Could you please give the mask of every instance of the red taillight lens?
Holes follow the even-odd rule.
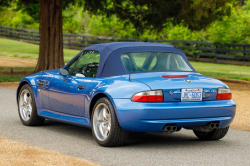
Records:
[[[221,100],[232,99],[232,95],[230,89],[226,88],[220,88],[219,87],[217,96],[216,100]]]
[[[134,94],[131,100],[135,102],[163,102],[163,95],[162,90],[157,90],[155,91],[149,91],[141,92]]]

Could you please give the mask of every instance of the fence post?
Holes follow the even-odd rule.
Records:
[[[33,33],[34,32],[30,31],[30,37],[31,41],[35,41],[33,39]]]
[[[84,43],[84,47],[86,47],[90,44],[95,43],[101,43],[113,41],[142,41],[147,42],[151,41],[153,42],[172,43],[172,45],[187,50],[191,49],[193,55],[206,56],[204,57],[210,58],[214,57],[218,62],[221,59],[229,59],[241,61],[244,61],[250,64],[249,61],[249,52],[250,44],[238,44],[236,43],[230,44],[214,43],[189,41],[177,40],[158,40],[160,39],[151,40],[147,38],[143,39],[137,38],[119,38],[113,37],[91,36],[85,36],[81,35],[65,34],[63,37],[65,43],[64,46],[68,46],[70,48],[81,48],[81,43],[79,46],[78,42]],[[1,35],[0,36],[4,36],[16,40],[24,40],[27,42],[33,42],[39,44],[40,41],[39,36],[39,32],[31,30],[20,28],[13,28],[0,25],[0,31]],[[196,51],[198,49],[194,45],[199,46],[201,48],[202,54]],[[232,51],[234,56],[238,58],[235,58],[230,54]],[[72,43],[70,42],[72,37]],[[202,47],[207,47],[203,49]],[[68,37],[68,39],[65,38]]]
[[[86,45],[87,44],[85,39],[87,38],[84,36],[82,38],[82,42],[80,42],[84,44],[84,48]]]
[[[98,44],[100,44],[100,37],[98,37]]]
[[[217,49],[218,49],[218,45],[215,44],[216,50],[215,48],[215,53],[218,54]]]
[[[67,38],[68,36],[68,47],[70,47],[70,36],[68,34]]]
[[[245,50],[245,46],[243,46],[243,49],[245,52],[246,48]],[[246,53],[244,52],[243,54],[245,57],[246,55]]]

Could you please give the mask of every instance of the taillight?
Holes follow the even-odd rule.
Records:
[[[226,88],[218,88],[218,92],[216,100],[221,100],[232,99],[232,95],[230,89]]]
[[[163,102],[163,94],[162,90],[157,90],[155,91],[147,91],[141,92],[134,94],[131,100],[135,102]]]

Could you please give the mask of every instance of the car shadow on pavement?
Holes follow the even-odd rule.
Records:
[[[85,139],[89,139],[89,138],[93,140],[92,133],[91,129],[84,127],[73,125],[65,123],[57,122],[59,121],[47,120],[47,118],[41,127],[42,128],[46,128],[46,130],[51,130],[49,131],[57,132],[62,134],[69,135],[79,138]]]
[[[218,146],[227,147],[233,144],[232,143],[232,142],[227,140],[209,141],[201,141],[196,137],[192,131],[185,131],[185,128],[180,131],[172,134],[168,134],[163,132],[157,133],[141,133],[131,132],[127,141],[124,146],[118,147],[115,148],[128,148],[132,146],[133,147],[152,147],[152,146],[160,148],[170,148],[187,147],[187,148],[191,146],[193,147],[206,146],[210,146],[212,145],[218,147]],[[42,127],[41,128],[62,134],[69,135],[73,137],[89,141],[96,145],[96,143],[93,138],[91,129],[90,129],[83,127],[58,122],[49,120],[46,120]]]

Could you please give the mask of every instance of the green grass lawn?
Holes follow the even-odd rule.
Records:
[[[225,64],[215,64],[211,63],[195,62],[191,62],[192,66],[196,69],[196,71],[204,75],[214,77],[228,78],[235,79],[246,80],[250,81],[250,66],[229,65]],[[2,38],[0,38],[0,56],[21,57],[23,58],[38,59],[39,47],[38,45],[23,42]],[[65,62],[67,62],[73,58],[79,51],[77,50],[64,49],[64,56]],[[0,82],[4,80],[5,80],[18,81],[23,77],[21,76],[16,76],[12,75],[8,76],[3,76],[3,74],[0,78]],[[31,67],[16,67],[12,69],[17,70],[32,71],[35,69]],[[9,72],[10,68],[8,67],[0,67],[0,70],[8,70]]]
[[[0,74],[0,82],[18,82],[23,78],[26,76],[22,75],[6,75]]]
[[[198,62],[194,62],[190,61],[191,65],[195,68],[196,71],[204,75],[214,77],[228,78],[233,79],[237,79],[250,81],[250,66],[244,66],[225,64],[218,64],[210,63]]]
[[[10,71],[12,69],[15,71],[32,71],[36,68],[34,67],[1,67],[0,65],[0,71]]]
[[[18,57],[22,58],[37,59],[38,59],[39,49],[39,45],[27,43],[9,39],[1,38],[0,39],[0,56]],[[73,58],[76,54],[80,52],[81,51],[68,49],[63,49],[64,53],[64,61],[67,62]]]

